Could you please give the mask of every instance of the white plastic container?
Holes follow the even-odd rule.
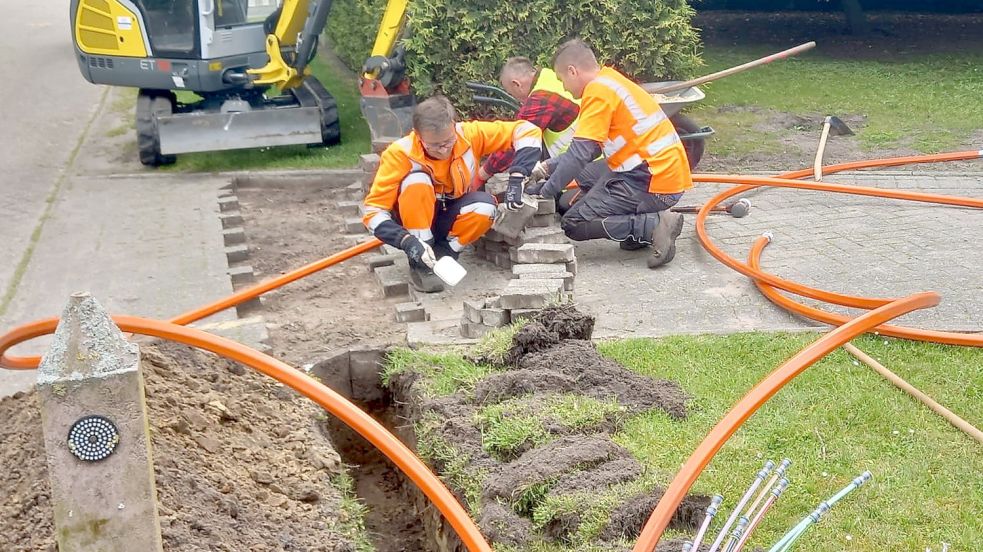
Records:
[[[466,269],[450,256],[444,256],[435,263],[433,267],[434,273],[446,284],[450,286],[455,286],[465,277],[467,273]]]

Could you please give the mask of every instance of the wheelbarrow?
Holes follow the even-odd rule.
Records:
[[[663,95],[653,94],[674,126],[686,150],[691,170],[696,168],[705,151],[705,140],[715,132],[708,126],[701,126],[690,118],[679,112],[687,105],[705,99],[705,95],[698,87],[694,86]],[[475,82],[468,82],[467,86],[472,91],[474,103],[500,108],[514,117],[520,106],[519,102],[504,90],[496,86]],[[667,81],[650,85],[661,87],[677,84],[683,81]]]

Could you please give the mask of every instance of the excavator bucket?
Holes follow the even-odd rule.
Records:
[[[412,129],[412,115],[416,100],[405,81],[393,91],[388,91],[377,79],[363,78],[360,85],[361,95],[360,105],[362,113],[370,128],[373,150],[377,152],[381,151],[392,142],[408,134]]]

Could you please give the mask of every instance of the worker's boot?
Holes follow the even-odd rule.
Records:
[[[654,269],[671,261],[676,253],[675,241],[682,231],[683,215],[667,210],[658,213],[659,220],[651,236],[652,253],[647,262],[648,267]]]
[[[431,268],[423,264],[416,264],[411,261],[409,267],[410,283],[415,290],[424,293],[434,293],[444,291],[444,284]]]
[[[449,256],[456,260],[459,258],[460,253],[453,250],[447,242],[439,241],[434,244],[433,249],[435,255],[438,260],[446,256]]]

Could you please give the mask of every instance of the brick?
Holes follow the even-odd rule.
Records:
[[[229,246],[241,244],[246,242],[246,238],[244,229],[240,227],[224,229],[222,234],[225,246]]]
[[[347,218],[344,220],[345,230],[347,233],[354,234],[363,234],[367,233],[366,227],[363,223],[361,218],[354,217],[352,218]]]
[[[577,274],[577,260],[575,259],[566,263],[566,271],[574,275],[575,277]]]
[[[239,202],[237,196],[233,195],[221,197],[218,200],[220,212],[227,212],[238,211],[240,207]]]
[[[509,245],[515,245],[519,243],[518,235],[514,236],[507,236],[499,232],[492,228],[482,238],[491,243],[495,242],[508,244]]]
[[[508,252],[499,252],[494,254],[494,264],[500,268],[510,270],[513,265]]]
[[[364,154],[360,156],[358,167],[364,172],[376,172],[379,168],[381,157],[376,154]]]
[[[343,216],[350,217],[359,216],[361,213],[362,202],[355,200],[350,200],[346,201],[339,201],[337,204],[338,209]]]
[[[522,245],[518,249],[518,262],[523,264],[544,263],[564,263],[575,260],[573,245],[567,244],[531,243]]]
[[[513,238],[517,238],[525,228],[529,222],[536,213],[538,207],[534,200],[528,197],[524,197],[522,207],[517,211],[511,211],[500,207],[493,225],[494,230],[504,236]]]
[[[480,311],[482,324],[494,328],[498,328],[508,325],[511,321],[509,311],[501,308],[485,308]]]
[[[565,272],[556,273],[524,274],[519,276],[519,280],[530,280],[553,279],[562,279],[564,283],[564,291],[572,291],[574,287],[574,275],[564,271]],[[550,265],[553,266],[557,266],[562,268],[564,265]],[[515,265],[519,267],[524,265]]]
[[[512,309],[510,312],[511,321],[514,323],[529,320],[533,318],[541,312],[541,309]]]
[[[384,399],[381,377],[386,351],[380,348],[361,347],[350,350],[349,358],[352,392],[352,398],[359,401],[371,402]]]
[[[563,281],[559,279],[541,279],[531,280],[511,279],[502,293],[500,300],[501,307],[507,309],[519,309],[542,308],[561,299],[563,288]]]
[[[507,251],[511,246],[504,242],[486,242],[484,249],[491,252],[502,252]]]
[[[248,286],[255,283],[255,276],[253,268],[248,265],[244,265],[240,266],[229,268],[227,272],[233,285],[233,289],[237,289]]]
[[[462,322],[460,329],[460,336],[471,339],[479,339],[494,329],[479,323],[467,322]]]
[[[357,201],[361,200],[364,196],[363,189],[363,185],[361,181],[357,181],[344,188],[344,195],[348,200]]]
[[[559,225],[559,218],[554,214],[549,214],[545,215],[537,215],[533,216],[529,223],[527,228],[539,228],[550,227]]]
[[[562,229],[557,226],[550,226],[546,227],[532,227],[526,228],[519,238],[521,244],[532,243],[541,243],[568,244],[569,240],[566,236]]]
[[[401,323],[412,322],[426,321],[427,317],[427,313],[426,310],[420,302],[406,302],[397,304],[395,308],[395,313],[396,321]]]
[[[316,362],[310,370],[311,375],[347,399],[352,399],[352,393],[350,363],[350,354],[348,349],[341,349],[332,353]]]
[[[485,301],[464,301],[463,306],[464,312],[463,316],[465,320],[474,323],[481,323],[482,320],[481,311],[485,306]]]
[[[219,219],[223,228],[224,229],[242,226],[243,222],[243,218],[239,211],[230,211],[219,214]]]
[[[561,264],[518,264],[512,267],[513,278],[518,278],[524,275],[530,275],[534,274],[541,275],[561,275],[568,272],[565,265]]]
[[[407,295],[409,292],[408,274],[402,268],[395,266],[385,266],[376,268],[375,273],[383,289],[384,297],[397,297]]]
[[[227,247],[224,250],[228,263],[238,263],[247,260],[249,256],[249,247],[245,244],[236,245]]]
[[[391,266],[395,264],[396,256],[394,255],[376,254],[368,257],[367,261],[370,268],[373,271],[378,268],[386,266]]]
[[[556,213],[556,202],[554,199],[544,198],[539,198],[537,201],[537,210],[536,215],[550,215]]]

